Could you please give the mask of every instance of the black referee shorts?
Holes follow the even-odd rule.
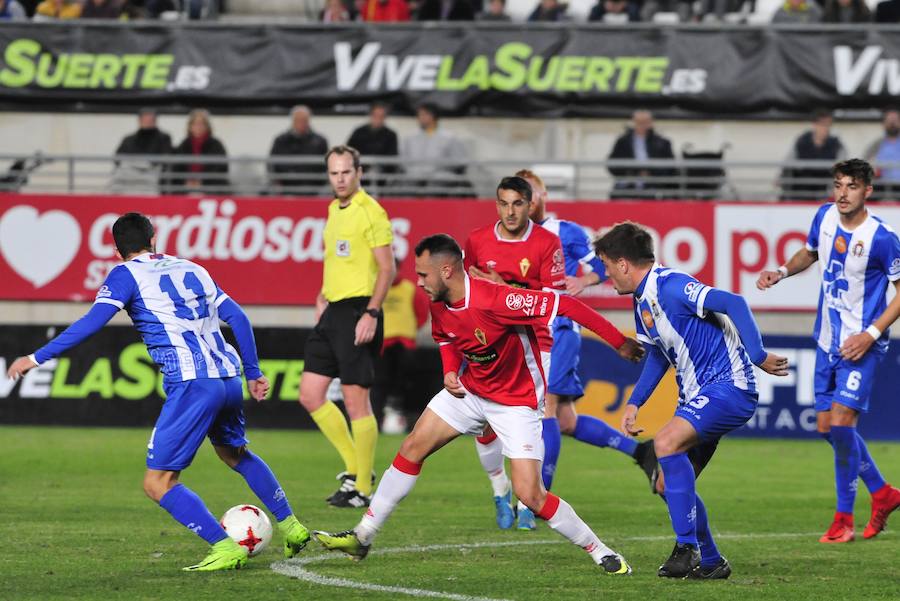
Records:
[[[318,374],[329,377],[339,377],[344,385],[358,385],[369,389],[374,381],[374,365],[383,343],[383,317],[379,317],[374,338],[366,345],[354,346],[356,324],[364,313],[370,297],[356,297],[329,303],[312,333],[307,339],[304,354],[305,365],[304,371]]]

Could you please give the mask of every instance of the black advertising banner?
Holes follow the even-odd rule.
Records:
[[[0,399],[0,423],[15,424],[149,426],[155,422],[165,397],[162,388],[162,379],[134,328],[127,326],[108,326],[73,351],[39,366],[15,382],[5,377],[6,370],[17,354],[25,354],[38,348],[65,328],[42,326],[0,326]],[[251,400],[245,389],[245,411],[249,427],[314,428],[314,423],[298,402],[299,388],[304,366],[303,349],[311,329],[293,328],[254,328],[260,359],[260,367],[272,384],[269,398],[260,404]],[[408,373],[416,398],[407,400],[406,411],[419,412],[442,384],[440,357],[436,348],[418,349],[409,364],[417,366]],[[234,344],[230,331],[226,329],[224,335]]]
[[[674,115],[807,114],[813,107],[876,108],[895,103],[900,90],[900,29],[823,27],[781,28],[638,27],[469,25],[389,26],[293,26],[65,24],[0,25],[0,102],[12,108],[49,106],[98,110],[129,110],[144,104],[175,108],[202,105],[224,111],[269,111],[304,102],[323,112],[356,111],[365,102],[384,99],[404,111],[423,101],[433,102],[449,114],[505,116],[612,116],[643,106]]]

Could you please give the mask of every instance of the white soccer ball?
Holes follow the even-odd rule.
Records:
[[[236,542],[247,549],[250,556],[255,556],[267,547],[273,536],[273,530],[272,525],[266,513],[254,505],[245,504],[232,507],[222,516],[220,523],[228,535]]]

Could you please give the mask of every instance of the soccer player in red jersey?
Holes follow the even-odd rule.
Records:
[[[624,337],[608,321],[576,299],[553,292],[518,289],[468,277],[463,267],[462,253],[455,240],[444,234],[437,234],[421,240],[415,248],[418,283],[432,299],[431,309],[434,339],[439,343],[444,367],[444,389],[432,399],[381,480],[367,512],[354,529],[334,534],[318,531],[315,536],[327,549],[340,550],[360,560],[365,557],[375,536],[401,500],[413,489],[425,458],[462,434],[479,434],[489,424],[503,443],[503,452],[510,459],[513,488],[520,499],[566,539],[584,549],[609,574],[627,574],[632,571],[623,557],[606,546],[566,502],[543,488],[540,472],[542,404],[546,379],[539,357],[541,349],[534,328],[545,328],[558,315],[566,315],[610,341],[622,355],[638,361],[643,353],[639,342]],[[460,376],[463,358],[469,363]]]
[[[472,277],[532,290],[565,290],[566,284],[564,255],[559,237],[536,224],[529,216],[533,208],[533,190],[531,185],[522,177],[505,177],[497,188],[498,222],[472,231],[465,244],[464,266]],[[476,437],[476,451],[493,489],[497,525],[503,530],[513,526],[516,515],[512,508],[510,482],[504,467],[502,444],[489,427],[482,436]],[[541,347],[540,357],[545,375],[549,375],[550,353],[553,341],[551,330],[547,327],[536,330]],[[521,516],[529,515],[527,508],[520,501],[518,511]],[[529,521],[533,528],[533,515]]]

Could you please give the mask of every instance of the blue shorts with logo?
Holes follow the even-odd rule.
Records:
[[[551,348],[551,363],[547,389],[549,393],[564,396],[574,397],[576,399],[584,395],[584,389],[577,372],[580,357],[581,345],[581,334],[568,325],[563,327],[555,328],[553,332],[553,344]]]
[[[701,387],[697,395],[679,404],[675,414],[691,423],[702,442],[715,440],[744,425],[755,414],[759,394],[740,389],[730,382],[717,382]]]
[[[877,366],[885,355],[872,349],[858,361],[853,362],[845,359],[839,354],[831,354],[817,347],[814,382],[815,408],[817,412],[830,411],[832,403],[838,403],[860,412],[867,412]]]
[[[180,382],[165,382],[164,387],[166,399],[151,436],[148,446],[146,464],[149,469],[179,471],[190,465],[205,436],[215,445],[238,447],[246,444],[242,381],[240,377],[199,379]]]

